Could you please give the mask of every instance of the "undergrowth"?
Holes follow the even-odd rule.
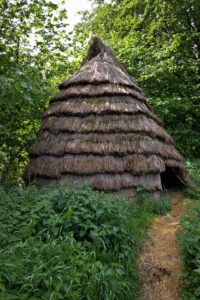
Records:
[[[177,237],[181,251],[181,257],[184,263],[184,267],[182,276],[183,284],[182,291],[183,299],[188,300],[195,300],[200,299],[200,160],[196,160],[192,162],[189,162],[187,166],[189,170],[191,178],[195,184],[195,187],[190,187],[185,190],[186,194],[189,198],[186,212],[181,219],[180,231]]]
[[[121,197],[107,195],[93,191],[85,186],[78,190],[62,188],[45,188],[39,189],[33,186],[25,189],[16,188],[9,192],[2,189],[0,193],[0,242],[1,246],[0,257],[0,299],[12,300],[45,299],[55,300],[62,299],[109,299],[134,299],[138,296],[139,282],[139,277],[136,266],[137,255],[145,235],[146,230],[153,220],[154,214],[158,212],[163,212],[167,206],[164,200],[158,201],[144,201],[143,195],[139,195],[137,200],[140,204],[131,203]]]
[[[166,194],[161,193],[158,195],[157,196],[158,199],[154,200],[150,198],[149,200],[149,196],[148,193],[142,187],[138,187],[137,192],[137,196],[134,200],[137,204],[142,205],[142,208],[145,209],[153,214],[158,215],[164,215],[166,212],[167,211],[171,210],[171,205],[172,205],[170,197]]]
[[[189,172],[189,176],[190,176],[192,182],[192,186],[189,186],[185,188],[185,191],[186,195],[192,199],[200,198],[200,159],[197,159],[193,161],[187,161],[186,166]]]

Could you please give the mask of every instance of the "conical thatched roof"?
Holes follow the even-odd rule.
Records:
[[[85,181],[92,188],[108,192],[118,192],[128,196],[134,196],[137,187],[141,185],[151,192],[162,190],[162,184],[185,182],[187,172],[182,162],[183,158],[175,148],[172,137],[168,135],[163,128],[162,121],[153,114],[151,107],[147,104],[144,94],[117,60],[111,49],[103,44],[97,37],[93,37],[88,51],[79,70],[67,80],[60,84],[60,92],[51,99],[49,108],[45,111],[37,140],[30,151],[31,159],[24,173],[24,178],[27,183],[32,182],[41,185],[52,185],[63,184],[77,188]]]

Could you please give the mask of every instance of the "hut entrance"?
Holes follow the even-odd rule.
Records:
[[[165,172],[161,173],[161,179],[162,185],[164,189],[169,188],[179,188],[179,189],[183,188],[185,184],[181,179],[176,168],[172,168],[166,167]]]

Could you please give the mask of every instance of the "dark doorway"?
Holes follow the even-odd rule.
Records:
[[[165,172],[161,173],[161,180],[163,188],[163,189],[172,188],[178,188],[180,189],[184,187],[184,182],[179,175],[179,170],[175,168],[171,168],[167,167],[166,168]]]

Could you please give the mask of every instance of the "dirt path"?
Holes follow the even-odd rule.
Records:
[[[170,195],[172,199],[172,210],[164,216],[158,216],[149,231],[150,239],[145,245],[139,258],[139,268],[143,278],[144,278],[142,293],[140,300],[180,300],[181,298],[179,293],[180,283],[179,278],[182,268],[176,241],[176,232],[178,227],[180,214],[184,211],[183,201],[184,199],[184,194],[179,191],[171,191]]]

